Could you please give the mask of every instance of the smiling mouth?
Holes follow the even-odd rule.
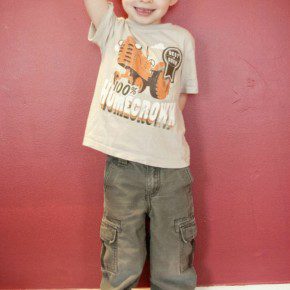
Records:
[[[144,16],[150,15],[152,12],[156,10],[157,9],[148,9],[136,7],[134,7],[138,14]]]

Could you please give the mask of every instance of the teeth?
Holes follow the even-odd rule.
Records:
[[[149,13],[153,11],[153,9],[147,9],[135,7],[135,9],[141,11],[139,12],[144,12]]]

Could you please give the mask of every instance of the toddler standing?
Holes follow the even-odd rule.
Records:
[[[102,58],[94,93],[87,121],[83,144],[106,154],[106,164],[104,174],[104,212],[100,228],[102,281],[100,286],[102,290],[116,290],[131,289],[137,286],[142,272],[146,257],[146,239],[145,222],[146,214],[150,219],[150,281],[152,290],[193,290],[196,286],[197,274],[192,264],[197,232],[192,193],[193,177],[190,170],[190,149],[184,136],[185,126],[182,113],[188,94],[198,94],[198,87],[195,58],[195,40],[188,30],[172,23],[162,23],[161,19],[178,0],[122,0],[122,5],[129,17],[125,18],[115,16],[113,2],[105,0],[84,0],[86,8],[91,20],[87,39],[99,46]]]

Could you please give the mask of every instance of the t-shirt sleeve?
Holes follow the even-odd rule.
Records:
[[[194,94],[198,93],[198,87],[197,72],[196,68],[195,51],[195,40],[191,33],[188,33],[188,37],[185,39],[184,46],[184,50],[182,67],[181,78],[181,89],[180,93],[183,93]]]
[[[91,21],[88,34],[88,40],[98,45],[103,53],[103,51],[104,51],[108,42],[108,41],[113,35],[115,27],[116,19],[117,17],[114,12],[114,6],[113,2],[108,1],[108,9],[107,11],[102,17],[97,28],[97,30],[93,22]]]

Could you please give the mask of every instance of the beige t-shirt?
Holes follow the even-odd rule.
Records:
[[[182,168],[190,165],[190,149],[184,135],[185,131],[184,119],[178,104],[180,93],[198,93],[198,87],[195,58],[195,40],[189,31],[177,25],[166,23],[143,25],[127,18],[115,16],[113,2],[108,1],[109,10],[103,15],[97,30],[91,21],[87,39],[100,47],[102,59],[86,126],[83,145],[113,156],[153,166],[167,168]]]

